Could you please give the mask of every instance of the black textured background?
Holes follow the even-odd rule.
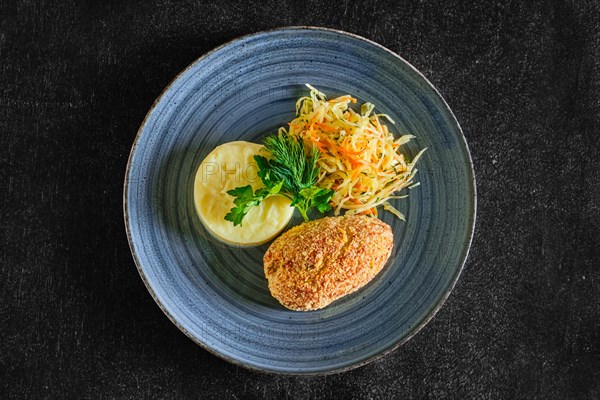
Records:
[[[338,399],[355,398],[600,399],[600,7],[597,1],[538,2],[514,1],[328,1],[237,1],[39,1],[0,1],[0,398],[139,398]],[[416,337],[390,355],[367,366],[342,374],[313,378],[264,375],[230,365],[196,346],[172,325],[149,296],[136,270],[125,237],[122,213],[122,183],[128,154],[140,123],[157,95],[179,71],[210,49],[240,35],[282,25],[316,25],[346,30],[369,38],[397,52],[423,72],[442,92],[462,125],[474,158],[479,196],[476,234],[468,263],[452,295],[439,313]]]

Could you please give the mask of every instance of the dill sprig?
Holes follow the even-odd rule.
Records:
[[[225,217],[225,220],[231,221],[236,225],[241,225],[244,217],[252,207],[257,205],[266,198],[273,195],[282,195],[292,200],[291,205],[298,209],[305,221],[308,221],[308,210],[313,207],[322,213],[331,209],[329,202],[333,194],[332,190],[317,187],[316,183],[319,172],[317,161],[320,156],[319,150],[313,145],[307,153],[301,140],[284,132],[269,136],[264,139],[264,147],[270,154],[269,158],[259,155],[254,156],[258,169],[258,175],[265,187],[253,192],[250,185],[233,189],[226,193],[235,197],[234,201],[235,205]]]

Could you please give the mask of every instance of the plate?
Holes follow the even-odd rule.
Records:
[[[349,33],[320,28],[292,27],[257,33],[234,40],[202,56],[176,77],[154,104],[142,124],[132,149],[125,178],[124,199],[125,224],[135,263],[148,290],[162,310],[180,330],[205,349],[237,365],[268,372],[295,374],[322,374],[346,370],[364,364],[388,352],[409,339],[430,320],[448,296],[465,262],[473,233],[476,207],[474,176],[468,148],[458,123],[442,96],[422,74],[396,54],[371,41]],[[390,115],[396,121],[393,132],[418,136],[408,146],[409,157],[423,147],[429,148],[419,162],[418,187],[410,191],[409,198],[394,203],[408,217],[405,223],[383,211],[380,218],[392,226],[395,240],[391,258],[380,274],[365,287],[319,311],[297,312],[286,310],[269,294],[261,259],[268,245],[251,248],[230,247],[209,236],[194,211],[193,182],[198,165],[214,147],[225,142],[239,140],[258,142],[294,117],[296,99],[308,92],[304,84],[308,82],[331,97],[347,93],[376,105],[376,111]]]

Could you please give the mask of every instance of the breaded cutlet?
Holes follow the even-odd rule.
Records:
[[[294,310],[315,310],[326,306],[335,300],[355,291],[365,285],[378,274],[390,256],[393,245],[393,234],[390,226],[376,218],[364,216],[343,216],[339,217],[328,217],[304,223],[289,230],[275,240],[264,255],[264,269],[271,294],[285,307]]]

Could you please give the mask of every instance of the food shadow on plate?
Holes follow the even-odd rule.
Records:
[[[278,93],[272,93],[273,87],[254,93],[257,97],[266,96],[279,99],[264,109],[251,106],[238,116],[224,122],[197,121],[194,113],[183,113],[177,128],[182,133],[175,138],[173,143],[165,146],[165,152],[157,162],[158,167],[154,181],[155,185],[150,188],[154,211],[158,223],[164,227],[170,243],[176,243],[176,266],[182,270],[193,285],[200,286],[210,285],[220,296],[239,305],[277,310],[285,310],[270,294],[263,270],[263,255],[271,242],[255,247],[232,246],[217,239],[205,228],[196,212],[194,202],[194,181],[196,172],[202,161],[216,146],[228,141],[243,140],[259,143],[267,134],[276,132],[282,122],[293,118],[295,101],[307,89],[302,85],[293,85]],[[392,225],[396,239],[394,251],[383,271],[365,287],[327,307],[331,311],[341,309],[366,295],[384,281],[390,265],[394,264],[404,237],[404,225],[386,215],[383,219]],[[297,212],[286,229],[303,222]],[[235,126],[243,127],[233,135],[230,128]],[[255,115],[269,115],[257,120]]]
[[[213,236],[203,224],[197,214],[194,203],[194,181],[196,172],[202,161],[211,150],[223,142],[203,143],[202,147],[194,146],[172,147],[159,163],[151,197],[156,220],[169,238],[168,243],[174,243],[178,249],[174,255],[180,259],[175,263],[194,285],[209,285],[221,296],[232,302],[272,309],[282,309],[281,305],[270,294],[263,270],[263,256],[272,241],[258,246],[237,246],[226,243]],[[302,218],[296,212],[284,231],[302,222]],[[261,135],[249,138],[241,138],[249,141],[260,142]]]
[[[209,285],[223,298],[242,305],[284,311],[286,310],[271,296],[263,269],[263,255],[273,241],[257,246],[245,247],[228,244],[214,237],[205,227],[196,213],[193,195],[194,180],[197,169],[204,158],[212,149],[222,143],[212,143],[200,149],[191,147],[173,147],[159,164],[152,197],[156,219],[169,237],[171,243],[175,243],[179,250],[174,254],[180,258],[176,264],[194,285]],[[380,275],[363,288],[335,302],[324,310],[316,313],[335,314],[342,311],[355,302],[363,300],[385,277],[390,265],[394,263],[396,248]],[[301,216],[296,212],[284,231],[303,222]],[[247,140],[260,141],[260,136]]]

